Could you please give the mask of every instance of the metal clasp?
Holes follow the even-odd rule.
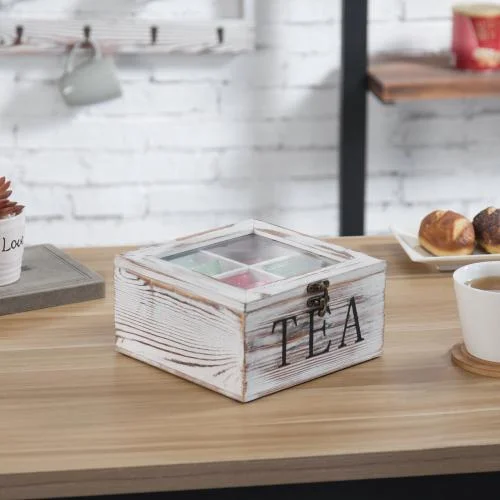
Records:
[[[307,286],[307,293],[310,294],[322,293],[326,291],[327,292],[329,285],[329,281],[327,280],[322,280],[322,281],[311,283]]]
[[[308,298],[307,303],[307,307],[311,308],[311,307],[318,310],[318,316],[323,317],[329,310],[329,296],[328,292],[329,282],[328,280],[324,280],[309,284],[306,289],[308,294],[323,294],[318,296]]]

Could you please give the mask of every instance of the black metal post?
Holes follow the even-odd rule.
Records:
[[[364,235],[365,206],[365,196],[367,113],[366,91],[367,55],[367,35],[368,9],[367,0],[342,0],[342,10],[341,87],[340,118],[339,169],[340,207],[340,236]]]

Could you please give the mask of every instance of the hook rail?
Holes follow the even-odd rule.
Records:
[[[63,53],[76,43],[83,42],[83,46],[97,41],[107,52],[114,53],[202,53],[206,52],[223,53],[234,53],[252,51],[255,47],[254,26],[244,19],[238,20],[195,22],[168,22],[151,24],[145,20],[125,20],[119,22],[99,19],[82,21],[76,20],[22,20],[9,19],[0,21],[0,38],[3,42],[0,46],[0,54],[10,53],[14,54]]]

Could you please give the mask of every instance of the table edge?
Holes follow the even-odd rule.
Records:
[[[163,466],[123,467],[103,469],[0,474],[0,498],[52,498],[74,496],[171,491],[180,491],[238,487],[297,484],[370,479],[458,474],[500,471],[500,444],[463,446],[417,450],[405,450],[341,455],[224,462],[189,463]]]

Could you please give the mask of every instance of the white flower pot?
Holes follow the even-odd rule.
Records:
[[[0,219],[0,286],[10,284],[19,280],[21,273],[22,261],[24,250],[25,217],[24,212],[16,216]]]

